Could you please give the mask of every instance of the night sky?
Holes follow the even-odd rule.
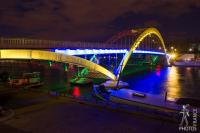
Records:
[[[132,28],[141,28],[154,26],[160,30],[166,40],[181,38],[187,39],[196,38],[200,39],[200,0],[1,0],[0,9],[0,36],[9,37],[24,37],[46,39],[64,40],[81,41],[104,41],[106,40],[117,32]]]

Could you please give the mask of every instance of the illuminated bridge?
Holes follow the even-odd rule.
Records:
[[[30,59],[39,60],[45,60],[66,63],[68,63],[87,68],[91,71],[95,71],[104,75],[113,80],[118,79],[120,74],[124,69],[127,65],[130,58],[132,54],[143,54],[156,55],[156,56],[160,55],[165,57],[165,62],[168,63],[168,59],[166,55],[166,50],[164,42],[162,37],[158,30],[154,28],[149,28],[143,29],[132,30],[121,32],[111,38],[104,43],[94,43],[80,42],[60,41],[40,40],[20,38],[1,38],[0,43],[0,59],[23,59],[32,60]],[[109,63],[105,63],[105,61],[101,61],[104,59],[109,61]],[[110,62],[114,62],[114,66],[112,63]]]

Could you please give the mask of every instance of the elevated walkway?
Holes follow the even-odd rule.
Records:
[[[59,62],[66,63],[72,63],[72,64],[85,67],[92,71],[96,71],[108,77],[113,80],[117,79],[116,78],[116,76],[111,72],[105,68],[97,64],[82,58],[74,56],[61,54],[56,53],[47,51],[35,50],[24,50],[15,49],[11,50],[0,50],[0,59],[12,59],[29,60],[47,60]]]

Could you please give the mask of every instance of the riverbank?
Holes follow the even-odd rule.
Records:
[[[178,123],[172,123],[169,121],[162,119],[156,119],[152,117],[148,117],[144,115],[132,112],[124,111],[123,106],[115,105],[111,106],[111,107],[100,102],[97,104],[90,103],[83,100],[66,97],[57,96],[57,97],[47,95],[43,93],[33,92],[27,92],[18,95],[16,99],[27,99],[27,102],[34,101],[38,101],[31,104],[24,106],[19,106],[14,109],[16,114],[13,118],[3,122],[4,123],[0,123],[0,127],[1,131],[6,132],[35,132],[39,133],[46,132],[88,132],[86,133],[95,132],[99,133],[106,132],[104,133],[129,132],[167,132],[178,132]],[[43,97],[47,97],[42,100],[41,99]],[[35,100],[39,99],[41,100]]]

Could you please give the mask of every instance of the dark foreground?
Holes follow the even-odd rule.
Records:
[[[42,133],[95,133],[133,133],[137,132],[142,133],[144,132],[159,133],[159,132],[166,133],[178,132],[178,123],[174,123],[167,121],[163,121],[158,119],[148,118],[141,115],[133,114],[129,114],[124,112],[120,112],[116,110],[110,110],[103,107],[99,107],[91,105],[84,104],[70,98],[57,97],[57,98],[44,95],[42,101],[41,98],[41,94],[36,96],[32,93],[28,94],[22,96],[26,99],[32,104],[15,107],[15,116],[8,120],[0,123],[0,129],[1,133],[21,133],[25,132]],[[38,99],[39,98],[40,100],[35,100],[36,102],[32,99]]]

